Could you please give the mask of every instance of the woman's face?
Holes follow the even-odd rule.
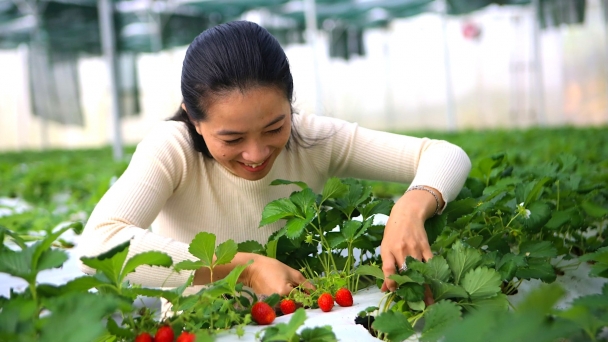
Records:
[[[287,143],[291,133],[291,104],[280,90],[269,87],[255,87],[243,93],[237,89],[215,100],[207,109],[207,119],[194,124],[198,133],[202,135],[213,158],[219,163],[235,175],[248,180],[259,180],[266,176],[271,169],[275,160]]]

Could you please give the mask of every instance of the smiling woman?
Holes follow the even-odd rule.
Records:
[[[335,118],[295,114],[292,106],[293,82],[288,61],[279,43],[263,28],[254,23],[239,21],[216,26],[200,34],[189,47],[183,64],[181,84],[183,103],[171,119],[160,123],[139,144],[127,169],[96,206],[86,225],[80,247],[86,256],[97,255],[130,239],[129,257],[145,251],[158,250],[171,255],[174,263],[194,259],[187,247],[198,232],[215,233],[219,243],[231,239],[238,243],[253,239],[263,244],[282,226],[280,221],[259,227],[263,209],[269,202],[285,197],[298,188],[294,185],[277,187],[269,186],[274,179],[302,181],[318,194],[330,177],[347,177],[412,184],[410,188],[395,204],[387,221],[381,248],[384,275],[394,274],[408,256],[426,261],[432,257],[424,225],[426,219],[444,210],[447,203],[457,196],[470,170],[470,160],[462,149],[445,141],[418,138],[371,130]],[[287,294],[297,285],[311,286],[300,272],[274,259],[260,255],[239,252],[231,263],[215,267],[212,280],[208,269],[196,270],[193,285],[202,285],[227,275],[235,266],[254,261],[241,275],[239,280],[261,294]],[[173,272],[167,269],[142,266],[128,278],[131,282],[147,286],[182,286],[190,274]],[[395,289],[395,282],[387,278],[382,289]],[[83,271],[90,273],[94,271],[82,265]]]

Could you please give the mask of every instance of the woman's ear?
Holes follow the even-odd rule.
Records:
[[[187,114],[187,110],[185,105],[182,101],[181,107]]]

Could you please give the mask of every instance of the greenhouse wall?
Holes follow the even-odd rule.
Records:
[[[541,32],[542,79],[544,88],[542,102],[535,97],[535,70],[533,62],[532,13],[529,6],[491,6],[467,16],[451,17],[447,19],[444,43],[441,17],[435,14],[424,14],[391,22],[387,29],[369,29],[364,34],[365,56],[352,56],[347,60],[328,57],[328,37],[321,32],[317,52],[322,99],[321,114],[357,122],[363,126],[377,129],[407,131],[448,129],[447,110],[446,69],[450,71],[453,100],[456,129],[515,128],[541,124],[554,125],[595,125],[608,123],[608,35],[598,0],[589,0],[585,24],[547,28]],[[84,126],[59,124],[42,120],[32,114],[26,64],[28,51],[25,46],[15,50],[0,50],[0,150],[101,146],[111,142],[109,80],[103,60],[98,57],[81,57],[78,66]],[[140,54],[136,62],[140,92],[141,114],[123,118],[121,128],[125,143],[136,144],[153,124],[170,116],[178,107],[181,99],[179,80],[185,47],[154,54]],[[285,46],[294,74],[296,107],[300,113],[316,113],[315,73],[312,48],[304,44]],[[478,39],[466,39],[462,30],[465,23],[473,23],[482,29]],[[448,45],[449,70],[445,62],[444,45]]]

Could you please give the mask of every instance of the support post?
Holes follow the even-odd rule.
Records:
[[[106,61],[109,77],[110,84],[111,110],[111,129],[113,152],[114,160],[121,160],[124,155],[122,143],[120,106],[119,97],[117,70],[117,59],[116,44],[113,15],[114,11],[112,0],[98,0],[98,8],[100,27],[103,54]]]

